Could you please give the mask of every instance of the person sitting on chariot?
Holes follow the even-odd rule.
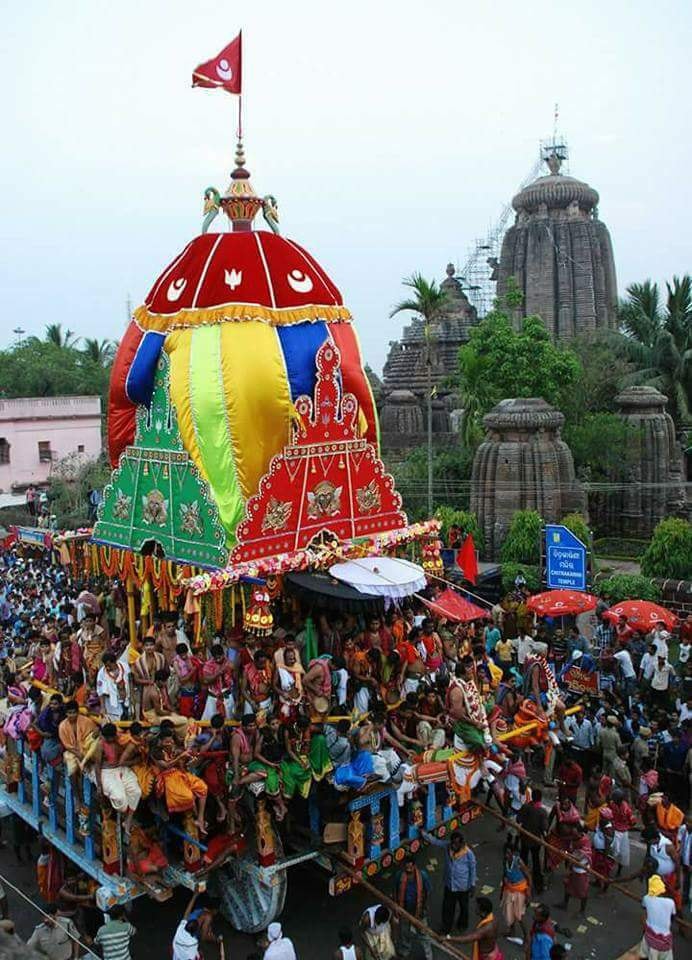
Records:
[[[487,716],[478,690],[475,683],[473,658],[465,657],[457,664],[454,677],[451,681],[446,694],[446,709],[454,730],[454,746],[460,750],[468,749],[477,752],[485,752],[492,742]]]
[[[64,751],[63,756],[66,768],[67,775],[76,783],[78,776],[91,756],[98,741],[98,726],[92,719],[79,713],[79,707],[76,701],[70,700],[65,705],[65,716],[58,728],[58,735]]]
[[[201,686],[206,692],[206,700],[201,720],[210,721],[214,715],[232,716],[235,710],[235,699],[233,693],[233,669],[221,644],[215,643],[211,648],[210,657],[202,664],[200,674]]]
[[[157,795],[164,798],[168,814],[195,812],[195,822],[200,834],[206,834],[205,811],[208,788],[206,783],[199,777],[188,771],[191,759],[196,758],[195,752],[188,749],[181,749],[172,732],[166,729],[161,732],[151,749],[151,757],[157,769],[156,788]]]
[[[122,763],[122,757],[125,750],[125,746],[118,734],[115,724],[109,722],[102,725],[100,738],[94,753],[93,760],[97,786],[103,793],[118,814],[126,814],[123,826],[126,835],[130,832],[134,815],[142,795],[138,780],[133,770]]]
[[[166,667],[155,672],[153,685],[147,685],[142,688],[142,719],[152,726],[159,726],[162,719],[168,719],[175,726],[177,735],[181,738],[185,737],[189,722],[187,717],[177,713],[173,710],[168,690],[169,672]]]

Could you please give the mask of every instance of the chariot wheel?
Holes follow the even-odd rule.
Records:
[[[245,933],[257,933],[266,929],[281,913],[284,907],[287,889],[287,870],[278,870],[267,877],[254,861],[247,859],[240,859],[226,864],[215,873],[214,878],[221,904],[222,913],[235,929]]]

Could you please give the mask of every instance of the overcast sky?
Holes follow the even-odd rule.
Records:
[[[613,238],[620,291],[632,280],[665,278],[692,269],[689,106],[692,5],[684,0],[583,0],[579,3],[442,0],[353,0],[340,4],[295,0],[255,0],[250,4],[203,0],[2,0],[1,174],[3,188],[0,275],[4,305],[0,346],[10,343],[14,326],[39,335],[47,322],[59,322],[81,335],[118,338],[125,326],[127,294],[140,304],[158,273],[201,228],[201,191],[211,183],[224,190],[232,163],[236,99],[223,92],[190,88],[190,72],[244,28],[245,148],[256,191],[278,196],[283,233],[310,249],[340,288],[356,319],[366,358],[379,372],[390,340],[399,335],[403,319],[387,319],[392,304],[403,295],[400,279],[415,270],[442,280],[447,261],[463,262],[470,242],[487,230],[534,162],[540,139],[551,134],[554,101],[560,102],[560,126],[569,143],[571,172],[599,189],[601,214]]]

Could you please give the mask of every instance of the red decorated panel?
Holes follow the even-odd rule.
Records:
[[[293,442],[272,460],[269,471],[260,482],[259,492],[248,501],[245,520],[237,527],[238,544],[232,554],[232,562],[239,562],[302,549],[320,534],[327,532],[342,540],[369,536],[404,527],[407,522],[394,482],[370,443],[357,433],[358,403],[352,394],[340,395],[340,351],[327,340],[317,353],[317,379],[314,398],[300,396],[295,405],[301,422],[294,426]]]

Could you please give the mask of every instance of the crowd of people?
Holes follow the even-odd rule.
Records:
[[[80,580],[48,557],[29,559],[14,549],[0,558],[0,656],[4,701],[2,725],[6,771],[22,747],[40,755],[43,770],[63,770],[77,792],[87,778],[114,812],[127,854],[123,869],[133,876],[158,878],[169,857],[151,824],[179,820],[204,839],[212,861],[232,838],[244,833],[258,797],[269,806],[278,829],[305,816],[306,800],[315,800],[326,820],[345,816],[345,800],[388,784],[404,810],[417,801],[417,765],[466,753],[478,759],[474,779],[448,788],[471,793],[495,811],[508,831],[499,914],[487,898],[478,898],[476,927],[468,932],[476,875],[475,855],[459,832],[443,840],[423,834],[430,843],[445,846],[446,872],[440,931],[461,942],[475,942],[482,958],[497,959],[499,937],[521,935],[531,960],[560,956],[549,909],[541,903],[531,926],[525,920],[529,898],[540,896],[555,872],[564,872],[564,909],[574,900],[583,913],[594,882],[604,891],[615,878],[645,881],[649,957],[664,960],[671,933],[660,904],[669,901],[680,916],[689,900],[692,823],[686,819],[692,775],[692,616],[674,637],[659,623],[643,636],[622,619],[613,625],[599,607],[589,623],[538,620],[527,610],[527,590],[519,578],[513,591],[483,619],[460,625],[435,613],[435,591],[365,616],[303,607],[282,597],[271,605],[272,628],[258,631],[248,616],[217,630],[179,609],[161,610],[132,636],[128,629],[127,598],[118,581]],[[431,957],[432,942],[378,904],[360,920],[360,944],[345,936],[338,948],[344,960],[362,954],[370,960],[405,955],[415,935]],[[430,878],[410,858],[395,877],[393,898],[408,914],[426,919]],[[187,916],[176,933],[179,960],[194,956],[192,942],[204,934],[196,916]],[[55,870],[42,891],[47,904],[64,906],[65,871]],[[632,872],[630,832],[639,831],[646,848],[643,864]],[[265,958],[290,957],[275,945],[287,939],[270,927]],[[532,731],[508,740],[503,734],[534,722]],[[580,671],[582,691],[569,687],[572,667]],[[96,938],[98,930],[83,929],[81,912],[75,921],[85,937]],[[547,810],[542,793],[555,789],[556,801]],[[582,683],[595,676],[595,690]]]

